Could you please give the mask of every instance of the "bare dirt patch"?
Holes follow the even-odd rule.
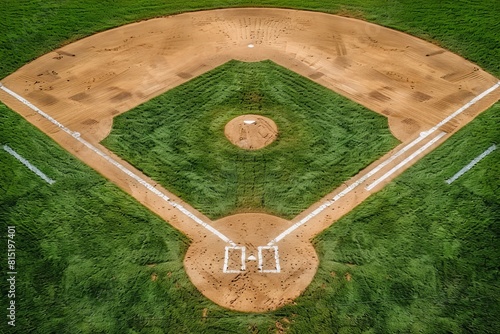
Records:
[[[243,149],[250,150],[256,150],[267,146],[273,142],[278,136],[278,129],[274,121],[266,117],[258,115],[249,114],[236,117],[227,123],[224,130],[226,137],[235,145]]]

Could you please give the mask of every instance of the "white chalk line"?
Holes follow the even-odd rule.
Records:
[[[24,165],[30,170],[46,182],[51,185],[55,183],[56,181],[50,178],[36,167],[28,161],[7,145],[4,145],[3,148],[5,151],[14,157]]]
[[[226,246],[225,248],[225,252],[223,268],[223,273],[240,273],[246,270],[246,247],[244,246]],[[241,250],[241,261],[240,270],[237,270],[229,269],[229,250],[239,250],[237,249]]]
[[[395,172],[404,166],[427,149],[438,141],[448,133],[442,132],[437,135],[437,136],[406,158],[387,172],[382,176],[366,187],[366,190],[370,191],[371,190]]]
[[[448,183],[446,184],[450,184],[452,183],[464,174],[471,169],[480,161],[493,152],[497,148],[495,144],[491,146],[481,154],[464,167],[452,177],[444,182]]]
[[[302,219],[287,229],[268,243],[268,247],[278,242],[317,215],[337,201],[349,193],[390,163],[424,139],[436,131],[442,126],[451,120],[456,117],[476,103],[495,90],[500,86],[500,80],[497,83],[477,96],[433,127],[428,131],[422,132],[418,138],[417,138],[397,152],[388,159],[383,162],[338,194],[331,200],[329,200]]]
[[[223,234],[193,214],[181,205],[172,201],[168,196],[164,194],[149,183],[106,154],[82,138],[79,133],[71,130],[43,111],[16,93],[6,87],[0,83],[0,88],[8,94],[15,98],[45,118],[94,152],[135,180],[157,196],[165,201],[172,206],[180,211],[185,215],[214,234],[225,242],[231,244],[232,246],[236,246],[236,244]]]
[[[281,269],[280,265],[279,258],[278,246],[272,246],[266,245],[268,246],[259,246],[258,249],[258,268],[260,272],[265,273],[280,273]],[[275,269],[263,269],[264,264],[263,263],[263,258],[262,251],[265,250],[270,250],[268,249],[273,249],[274,251],[275,267]]]
[[[385,167],[400,156],[416,145],[426,137],[429,135],[423,133],[423,134],[411,142],[386,160],[381,163],[374,168],[368,173],[360,178],[338,194],[333,197],[332,199],[327,201],[319,207],[283,232],[274,239],[267,244],[270,246],[278,242],[299,227],[306,223],[311,219],[316,216],[324,210],[359,186],[361,184]]]

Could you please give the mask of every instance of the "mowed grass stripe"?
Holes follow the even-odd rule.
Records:
[[[387,119],[307,79],[269,61],[250,63],[232,61],[115,118],[112,132],[103,144],[211,218],[217,218],[241,211],[264,211],[287,218],[292,218],[398,144],[388,129]],[[232,145],[224,135],[224,125],[233,118],[243,114],[258,114],[274,119],[279,130],[277,141],[265,148],[255,151],[246,151]]]

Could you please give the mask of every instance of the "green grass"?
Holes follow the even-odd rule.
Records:
[[[181,264],[187,240],[87,167],[81,164],[9,109],[0,104],[0,144],[9,144],[57,182],[50,187],[0,149],[0,241],[5,250],[7,225],[17,225],[18,295],[17,328],[8,328],[5,317],[0,323],[1,333],[275,333],[278,321],[291,333],[500,333],[499,286],[500,154],[497,150],[449,187],[443,182],[493,143],[500,144],[499,115],[500,107],[498,103],[382,191],[314,240],[321,259],[319,272],[305,294],[292,305],[268,314],[252,315],[226,311],[202,297],[187,279]],[[436,42],[474,61],[493,74],[500,75],[498,20],[500,1],[398,1],[364,0],[327,2],[323,1],[182,1],[87,1],[6,1],[0,1],[0,77],[4,76],[30,60],[60,45],[97,31],[138,19],[187,10],[234,5],[276,5],[346,13],[400,29]],[[0,253],[1,269],[0,292],[6,296],[5,251]],[[206,321],[200,319],[204,307],[209,309]],[[155,284],[149,279],[153,271],[159,275]],[[144,265],[149,261],[159,262],[153,269]],[[5,311],[7,298],[2,297],[0,306]],[[343,278],[347,272],[353,277],[349,282]]]
[[[264,211],[290,219],[301,212],[399,143],[390,132],[385,118],[313,82],[271,62],[247,63],[232,61],[115,118],[112,132],[102,143],[211,218],[218,218],[237,212]],[[278,139],[268,147],[254,151],[245,151],[230,143],[224,135],[224,127],[231,119],[242,114],[258,114],[274,119],[279,129]]]

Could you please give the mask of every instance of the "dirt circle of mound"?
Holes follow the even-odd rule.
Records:
[[[255,150],[263,148],[274,142],[277,137],[278,129],[274,121],[266,117],[258,115],[248,114],[246,115],[238,116],[227,123],[224,131],[225,135],[231,143],[243,149],[250,150]]]

